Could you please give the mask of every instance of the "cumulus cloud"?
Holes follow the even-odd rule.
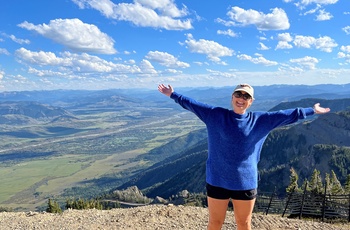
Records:
[[[238,34],[233,31],[230,29],[226,30],[219,30],[218,29],[217,34],[222,35],[226,35],[232,37],[238,37]]]
[[[301,0],[300,2],[299,0],[297,4],[305,6],[313,4],[326,5],[334,4],[338,2],[338,0]]]
[[[7,49],[4,48],[0,48],[0,54],[10,55],[10,54]]]
[[[348,46],[341,46],[340,50],[343,52],[338,52],[337,57],[342,59],[346,59],[344,60],[348,63],[350,63],[350,45]]]
[[[20,27],[25,29],[34,31],[41,35],[54,41],[65,46],[70,49],[76,51],[97,53],[104,54],[113,54],[117,51],[113,48],[114,40],[106,34],[100,31],[95,25],[83,23],[80,19],[57,19],[55,20],[51,20],[49,24],[35,25],[26,21],[18,25]]]
[[[24,48],[21,48],[17,50],[16,49],[15,56],[21,60],[31,64],[42,65],[54,65],[52,66],[59,65],[69,65],[70,61],[71,60],[65,60],[62,58],[57,57],[54,53],[50,52],[38,51],[40,52],[33,52]],[[68,63],[65,62],[68,61]]]
[[[338,46],[338,44],[331,38],[327,36],[322,37],[318,38],[315,38],[311,36],[306,36],[296,35],[293,42],[296,47],[303,48],[311,48],[313,47],[322,51],[327,52],[332,52],[333,48]]]
[[[111,62],[100,58],[96,56],[90,55],[86,53],[80,54],[65,52],[61,53],[59,58],[55,53],[49,52],[35,52],[28,50],[24,48],[21,48],[15,51],[16,58],[21,62],[42,66],[52,67],[58,71],[61,71],[77,73],[106,73],[129,74],[137,74],[141,73],[140,67],[133,65],[128,65]]]
[[[341,29],[348,35],[350,35],[350,26],[347,26]]]
[[[148,76],[148,75],[152,75],[157,74],[157,72],[151,63],[147,60],[143,59],[140,64],[140,67],[142,74]]]
[[[170,54],[165,52],[154,51],[150,51],[146,56],[146,58],[150,60],[158,63],[163,66],[165,66],[169,68],[187,68],[191,66],[187,63],[179,61],[177,58]]]
[[[281,33],[280,35],[279,33],[277,37],[278,43],[276,47],[276,51],[278,49],[290,49],[294,47],[288,42],[291,42],[293,40],[292,36],[288,33]]]
[[[320,10],[318,15],[317,16],[316,21],[324,21],[329,20],[334,16],[332,15],[328,12],[327,12],[324,10]]]
[[[304,69],[311,70],[316,69],[316,64],[319,62],[317,58],[308,56],[303,57],[305,58],[291,59],[290,61],[291,63],[295,63],[302,67]]]
[[[195,53],[203,54],[207,56],[208,59],[212,61],[217,63],[221,62],[221,57],[230,56],[232,56],[234,51],[233,50],[218,43],[214,41],[204,40],[206,39],[195,40],[192,35],[193,34],[188,34],[185,43],[190,51],[190,52]]]
[[[257,48],[260,50],[268,50],[271,49],[264,44],[265,43],[260,42],[259,41],[259,46],[261,46]]]
[[[133,3],[121,3],[115,4],[109,0],[103,0],[99,1],[91,0],[71,0],[82,9],[87,8],[92,8],[102,13],[105,17],[120,21],[127,21],[132,23],[137,26],[144,27],[150,27],[171,30],[186,30],[192,28],[191,19],[185,19],[184,20],[178,19],[188,16],[188,10],[184,5],[181,10],[177,7],[173,0],[164,0],[160,1],[148,0],[134,0]]]
[[[252,57],[248,55],[244,54],[239,54],[241,55],[237,55],[237,58],[240,60],[244,60],[249,61],[255,64],[261,64],[267,66],[273,66],[279,64],[276,61],[272,61],[268,60],[261,56],[259,55],[255,55],[259,57]]]
[[[284,30],[289,29],[290,25],[288,17],[284,10],[279,8],[274,8],[271,13],[265,14],[252,9],[246,10],[236,6],[231,8],[227,14],[231,21],[225,21],[221,19],[216,20],[228,26],[243,26],[243,27],[252,25],[256,26],[258,30]]]
[[[13,41],[19,44],[30,44],[30,41],[27,39],[21,39],[17,38],[13,35],[9,35],[8,37]]]

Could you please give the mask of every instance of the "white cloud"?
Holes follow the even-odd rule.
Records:
[[[209,75],[215,78],[221,77],[226,78],[235,78],[237,75],[235,73],[229,72],[224,72],[215,70],[207,69],[205,70],[211,74]]]
[[[259,56],[255,58],[245,54],[240,54],[242,55],[237,55],[237,58],[240,60],[246,60],[251,62],[255,64],[261,64],[266,66],[270,66],[277,65],[278,63],[274,61],[270,61],[261,56]]]
[[[316,21],[324,21],[329,20],[334,16],[329,13],[330,12],[325,12],[325,10],[320,10],[318,15],[317,16]]]
[[[87,8],[92,8],[98,10],[106,17],[120,21],[127,21],[132,23],[137,26],[158,28],[170,30],[186,30],[192,28],[191,21],[190,19],[181,20],[178,18],[188,16],[188,11],[185,6],[181,9],[177,8],[173,0],[164,0],[160,1],[146,0],[134,0],[133,3],[123,3],[115,4],[109,0],[103,0],[99,1],[93,0],[71,0],[82,9]]]
[[[259,42],[260,47],[257,49],[262,50],[269,50],[270,48],[266,46],[266,45],[261,42]]]
[[[237,36],[239,35],[230,29],[224,31],[223,30],[219,30],[218,29],[217,34],[222,35],[226,35],[232,37],[239,37]]]
[[[332,52],[333,48],[338,46],[338,44],[331,38],[327,36],[316,38],[309,36],[305,36],[297,35],[294,40],[293,42],[296,47],[303,48],[310,48],[315,47],[315,48],[325,52]]]
[[[0,54],[10,55],[10,54],[7,49],[4,48],[0,48]]]
[[[316,64],[319,62],[317,58],[312,57],[308,56],[303,57],[305,58],[291,59],[290,61],[291,63],[295,63],[302,67],[304,69],[311,70],[316,69]]]
[[[290,42],[293,40],[292,36],[288,33],[280,33],[282,34],[278,34],[277,39],[277,40],[281,41]]]
[[[114,40],[106,34],[100,31],[95,25],[83,23],[80,19],[57,19],[55,20],[51,20],[49,24],[35,25],[31,23],[25,22],[18,25],[20,27],[28,30],[32,30],[40,34],[45,37],[65,46],[74,51],[89,52],[104,54],[113,54],[117,51],[113,48]]]
[[[350,63],[350,45],[348,46],[341,46],[340,50],[343,52],[338,52],[337,57],[342,59],[346,59],[344,60],[348,63]]]
[[[33,52],[24,48],[21,48],[15,51],[15,53],[16,57],[20,59],[22,61],[24,61],[31,64],[42,65],[46,66],[49,65],[54,65],[52,66],[61,65],[70,65],[71,61],[70,60],[66,60],[62,58],[57,57],[54,53],[50,52],[45,52],[41,51],[37,52]]]
[[[254,25],[256,26],[258,30],[284,30],[289,29],[290,25],[289,22],[288,17],[284,10],[279,8],[274,8],[271,13],[265,14],[252,9],[246,10],[236,6],[231,8],[231,10],[227,14],[232,21],[226,22],[220,19],[219,21],[227,25],[241,26],[245,26]]]
[[[306,5],[304,6],[308,5],[313,4],[325,5],[334,4],[338,2],[338,0],[302,0],[297,4]]]
[[[180,71],[176,69],[166,69],[164,72],[172,74],[182,74],[182,71]]]
[[[341,48],[340,49],[345,52],[350,53],[350,45],[346,46],[341,46]]]
[[[187,39],[185,42],[190,52],[194,53],[205,54],[209,60],[219,63],[221,62],[221,57],[230,56],[232,56],[234,51],[227,47],[223,46],[220,44],[216,42],[203,39],[197,40],[196,41],[193,37],[191,33],[187,35]]]
[[[146,75],[152,75],[157,74],[157,72],[151,63],[147,60],[143,59],[140,64],[140,68],[142,73]]]
[[[288,33],[281,33],[280,35],[279,33],[277,37],[278,43],[275,49],[277,50],[278,49],[290,49],[294,47],[288,42],[291,42],[293,40],[292,36]]]
[[[4,71],[0,71],[0,80],[2,80],[5,74],[5,72]]]
[[[350,26],[347,26],[341,29],[348,35],[350,35]]]
[[[80,9],[91,8],[92,8],[99,11],[105,16],[109,18],[114,16],[114,9],[115,5],[112,1],[108,0],[101,0],[97,1],[91,0],[71,0],[76,4],[77,4]]]
[[[146,56],[146,58],[152,61],[154,61],[158,63],[163,66],[165,66],[171,68],[187,68],[191,66],[187,63],[179,61],[177,58],[170,54],[165,52],[154,51],[150,51]]]
[[[128,65],[116,63],[104,60],[96,56],[93,56],[85,53],[81,54],[76,54],[68,52],[64,52],[60,54],[60,58],[51,52],[42,52],[44,51],[37,52],[29,51],[24,48],[20,48],[14,53],[19,60],[21,62],[52,68],[52,71],[65,72],[64,76],[68,73],[85,74],[103,74],[107,73],[124,74],[140,74],[142,73],[139,67],[134,65]]]
[[[17,38],[13,35],[9,35],[8,37],[13,41],[19,44],[30,44],[30,41],[27,39],[21,39]]]
[[[292,45],[285,41],[279,41],[275,49],[277,50],[278,49],[292,49],[293,47]]]

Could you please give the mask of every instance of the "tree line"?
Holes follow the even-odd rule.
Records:
[[[338,179],[336,173],[332,170],[330,174],[326,172],[324,181],[319,170],[315,169],[312,174],[310,179],[305,178],[301,186],[299,186],[298,181],[299,181],[299,177],[295,169],[292,167],[290,170],[290,183],[286,189],[286,193],[297,192],[301,192],[305,189],[310,192],[316,194],[321,194],[325,193],[329,195],[345,195],[350,194],[350,174],[347,175],[346,179],[344,184],[342,185]]]

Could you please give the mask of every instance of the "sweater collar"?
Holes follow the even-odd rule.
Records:
[[[234,117],[237,118],[241,119],[244,118],[248,117],[248,112],[243,113],[245,114],[240,114],[236,113],[232,110],[231,110]]]

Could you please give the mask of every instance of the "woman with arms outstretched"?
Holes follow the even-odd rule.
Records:
[[[254,88],[248,84],[239,84],[233,91],[231,100],[232,110],[214,106],[199,102],[175,92],[171,85],[160,84],[157,89],[163,94],[169,97],[184,108],[194,113],[198,118],[204,122],[207,128],[208,138],[208,156],[206,164],[206,183],[209,217],[208,230],[212,230],[221,229],[224,222],[229,201],[231,198],[234,208],[234,215],[238,230],[251,230],[251,218],[257,194],[258,180],[258,163],[260,159],[260,153],[264,142],[268,134],[274,129],[281,126],[291,124],[314,114],[321,114],[329,112],[330,108],[321,108],[318,102],[314,107],[289,109],[272,112],[247,112],[247,110],[252,104],[254,100]]]

